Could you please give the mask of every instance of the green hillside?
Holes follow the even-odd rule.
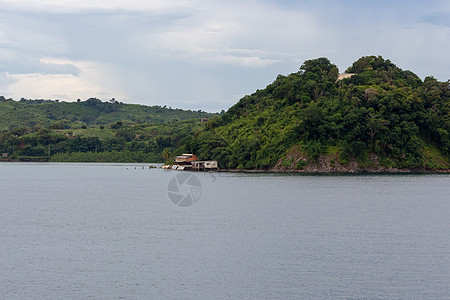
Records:
[[[243,98],[222,116],[208,122],[207,128],[189,141],[179,151],[195,152],[202,159],[217,159],[222,168],[328,171],[419,169],[450,169],[450,91],[449,82],[440,82],[431,76],[422,80],[411,71],[404,71],[391,62],[378,56],[361,57],[345,73],[355,73],[349,78],[338,80],[339,69],[327,59],[323,58],[306,61],[298,72],[285,76],[279,75],[274,82],[265,88]]]
[[[265,88],[243,98],[221,116],[206,113],[161,107],[125,104],[114,101],[104,102],[93,98],[72,103],[43,100],[15,100],[0,98],[0,153],[8,153],[3,160],[98,161],[111,162],[161,162],[181,153],[196,153],[200,159],[214,159],[219,161],[221,168],[287,171],[326,172],[421,170],[450,170],[450,82],[440,82],[431,76],[422,80],[412,72],[402,70],[391,62],[380,57],[371,56],[361,58],[346,70],[347,78],[340,80],[338,68],[325,58],[306,61],[298,72],[285,76],[279,75],[274,82]],[[200,120],[205,117],[210,119],[205,124]]]
[[[209,118],[216,115],[199,111],[195,112],[156,106],[151,107],[142,105],[124,104],[116,101],[104,102],[94,98],[73,103],[69,103],[45,100],[26,100],[16,101],[0,97],[0,151],[6,155],[0,160],[41,161],[75,161],[98,162],[160,162],[170,157],[173,150],[183,145],[186,139],[192,137],[204,127],[203,118]]]
[[[43,127],[52,126],[62,128],[71,128],[83,126],[111,124],[119,121],[123,122],[125,121],[143,123],[153,123],[208,117],[213,116],[211,114],[199,111],[194,111],[168,108],[157,106],[150,106],[131,104],[124,104],[113,99],[108,102],[103,102],[99,99],[91,98],[85,101],[71,102],[63,102],[47,100],[29,100],[23,99],[16,101],[0,96],[0,131],[23,127],[26,128],[38,125]]]
[[[189,139],[202,129],[206,125],[198,119],[147,124],[128,123],[118,122],[107,125],[93,125],[83,128],[57,129],[37,127],[29,128],[18,128],[0,133],[0,153],[9,153],[3,160],[37,161],[99,162],[162,162],[172,156],[172,150],[180,147]]]

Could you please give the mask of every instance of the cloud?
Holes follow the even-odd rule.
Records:
[[[362,55],[384,55],[402,68],[412,70],[420,76],[434,75],[440,80],[447,80],[450,67],[450,58],[447,53],[450,46],[450,31],[447,20],[450,7],[447,1],[392,1],[382,0],[375,2],[348,0],[339,1],[237,0],[222,1],[180,0],[172,1],[116,0],[0,0],[0,71],[0,93],[16,98],[39,98],[65,95],[67,99],[98,97],[103,99],[113,97],[128,102],[167,105],[184,108],[220,110],[233,104],[242,96],[264,87],[275,79],[277,75],[295,72],[305,60],[325,56],[344,70]]]
[[[347,21],[335,27],[331,38],[334,43],[333,51],[328,54],[331,60],[336,62],[343,70],[359,57],[365,55],[380,55],[392,61],[403,69],[408,69],[419,75],[422,79],[431,74],[444,81],[449,77],[448,68],[450,68],[450,58],[447,53],[450,48],[450,28],[442,25],[424,21],[424,15],[428,15],[427,11],[419,11],[415,5],[415,11],[408,7],[405,12],[406,16],[401,16],[397,18],[383,18],[382,21],[364,23],[358,22],[359,27],[354,25],[352,20]]]
[[[262,67],[279,62],[289,56],[293,56],[294,46],[301,42],[306,43],[314,38],[317,27],[312,16],[302,11],[290,11],[275,9],[273,5],[260,6],[256,3],[248,4],[240,2],[230,2],[224,5],[213,2],[213,4],[201,6],[201,9],[189,17],[176,20],[171,25],[155,34],[153,33],[146,37],[138,37],[144,40],[148,40],[153,51],[158,50],[170,57],[182,57],[187,60],[191,60],[197,63],[206,62],[240,65],[246,67]]]
[[[120,84],[114,69],[107,65],[101,64],[97,62],[83,61],[72,61],[47,58],[40,60],[51,69],[58,69],[57,72],[47,73],[6,74],[6,79],[10,82],[4,91],[5,96],[10,96],[31,99],[37,98],[48,99],[52,99],[57,98],[61,100],[74,101],[78,98],[85,99],[92,97],[97,97],[102,99],[115,97],[119,98],[124,97],[120,90]]]
[[[34,12],[60,13],[85,13],[89,11],[95,11],[99,13],[103,11],[125,10],[134,11],[150,11],[155,13],[159,13],[176,10],[191,9],[195,3],[194,1],[186,0],[173,0],[169,1],[159,0],[154,0],[150,1],[144,0],[129,0],[125,1],[121,0],[98,0],[94,1],[76,0],[1,0],[0,2],[6,9],[17,9]]]
[[[276,59],[265,58],[258,56],[252,56],[244,55],[240,56],[235,54],[238,49],[233,49],[228,52],[231,54],[226,55],[220,53],[216,55],[212,55],[209,59],[212,61],[224,64],[233,64],[242,66],[247,67],[252,67],[256,68],[259,67],[263,67],[280,61]],[[250,52],[248,51],[243,51],[243,53]]]
[[[65,37],[59,34],[58,27],[56,27],[42,16],[22,14],[21,12],[16,12],[0,11],[0,47],[14,50],[16,52],[26,53],[29,55],[35,53],[42,53],[51,54],[68,52],[67,45],[65,42]]]
[[[11,78],[7,72],[4,72],[0,73],[0,88],[3,92],[4,91],[8,88],[8,86],[12,85],[15,81],[15,80]],[[3,96],[4,96],[7,94],[5,93]]]
[[[436,25],[450,27],[450,11],[441,11],[437,12],[427,13],[422,16],[421,21],[434,25]]]
[[[43,66],[41,74],[70,74],[74,76],[78,76],[80,72],[80,70],[76,65],[71,62],[67,60],[57,59],[46,58],[42,58],[40,61]]]

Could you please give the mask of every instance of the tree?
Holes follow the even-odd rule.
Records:
[[[373,150],[375,145],[375,141],[374,141],[376,134],[382,130],[388,130],[389,121],[385,120],[380,114],[371,113],[367,124],[367,128],[371,139],[371,149]]]
[[[172,163],[173,161],[173,154],[171,150],[169,149],[171,148],[165,148],[162,153],[163,158],[166,163]]]
[[[319,75],[319,78],[323,80],[332,80],[333,82],[337,79],[337,75],[338,71],[337,66],[333,64],[327,58],[323,57],[322,58],[314,59],[305,61],[303,65],[300,68],[300,72],[305,73],[303,74],[309,73],[313,73]]]
[[[134,139],[135,135],[129,130],[124,128],[120,128],[116,133],[116,137],[123,138],[125,141],[130,142]]]
[[[111,124],[110,127],[112,129],[118,129],[122,127],[123,125],[124,124],[120,121],[116,122],[115,124]]]

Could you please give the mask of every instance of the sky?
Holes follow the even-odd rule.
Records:
[[[403,69],[412,71],[422,78],[433,76],[442,82],[450,79],[450,0],[381,0],[375,1],[353,0],[224,0],[0,0],[0,95],[15,99],[58,99],[64,101],[85,100],[93,96],[107,102],[112,98],[122,102],[215,112],[228,109],[244,96],[266,87],[280,74],[285,75],[296,72],[305,60],[326,57],[343,72],[360,57],[370,55],[381,55]]]

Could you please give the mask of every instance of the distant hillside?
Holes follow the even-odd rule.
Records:
[[[118,122],[105,125],[93,125],[77,128],[63,129],[37,126],[26,128],[20,127],[7,131],[0,132],[0,161],[34,161],[77,162],[162,162],[172,157],[172,150],[178,148],[203,128],[205,124],[200,118],[188,120],[153,123],[144,123]]]
[[[423,81],[411,71],[404,71],[388,60],[374,56],[360,58],[345,73],[354,73],[338,81],[339,72],[337,67],[325,58],[306,61],[298,72],[285,76],[279,75],[275,81],[264,89],[243,98],[222,116],[208,122],[207,127],[183,146],[180,150],[196,153],[202,159],[217,159],[223,168],[312,171],[332,172],[337,171],[393,171],[403,169],[428,170],[450,169],[450,82],[440,82],[429,76]]]
[[[21,127],[28,128],[38,125],[44,127],[52,126],[62,128],[79,127],[85,125],[99,125],[125,121],[141,123],[154,123],[197,118],[207,118],[213,115],[205,112],[166,108],[167,107],[138,105],[134,104],[126,104],[118,102],[113,99],[108,102],[103,102],[99,99],[91,98],[85,101],[71,102],[63,102],[47,100],[27,100],[23,99],[16,101],[0,96],[0,131],[5,130],[10,130]]]

